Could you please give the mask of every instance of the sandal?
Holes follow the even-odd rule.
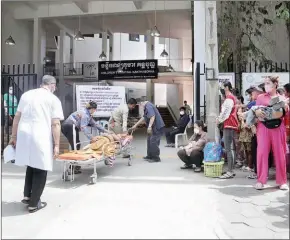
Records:
[[[246,177],[249,179],[257,179],[257,175],[254,173],[251,174]]]
[[[258,190],[263,190],[264,189],[264,185],[262,183],[258,182],[257,182],[255,186],[255,189]]]
[[[191,165],[186,165],[186,164],[183,166],[179,168],[182,169],[192,169],[194,167]]]
[[[218,178],[223,179],[230,179],[234,177],[235,175],[235,174],[231,172],[227,172],[225,173],[221,176]]]
[[[39,202],[38,206],[37,207],[32,209],[28,209],[29,213],[33,213],[37,212],[37,211],[42,209],[46,207],[47,205],[47,203],[45,202]]]

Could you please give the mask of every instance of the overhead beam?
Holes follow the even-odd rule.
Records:
[[[74,1],[75,5],[84,13],[88,13],[89,11],[89,0],[80,0],[78,1]]]
[[[38,7],[34,4],[31,2],[24,2],[24,4],[33,10],[36,10],[34,11],[38,10]]]
[[[140,1],[133,1],[134,4],[136,9],[138,10],[142,9],[143,3],[142,5],[142,1],[138,0]]]
[[[74,35],[74,32],[65,26],[58,20],[53,20],[52,22],[62,30],[64,30],[67,34],[68,35],[72,37],[74,37],[75,33]]]

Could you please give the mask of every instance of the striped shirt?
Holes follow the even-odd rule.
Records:
[[[84,132],[87,138],[91,140],[92,136],[91,131],[88,127],[89,124],[92,127],[96,128],[101,132],[106,132],[106,130],[101,126],[96,123],[92,117],[88,109],[85,109],[81,111],[77,111],[71,114],[66,121],[72,121],[75,125],[80,131]]]

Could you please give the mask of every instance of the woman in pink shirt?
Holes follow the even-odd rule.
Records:
[[[257,129],[257,140],[258,144],[257,151],[257,167],[258,181],[255,187],[258,190],[262,190],[267,181],[268,173],[268,159],[269,153],[272,147],[276,168],[276,182],[281,190],[288,190],[287,182],[286,165],[286,136],[285,131],[286,131],[283,119],[284,114],[280,112],[275,112],[275,118],[279,118],[278,119],[266,121],[259,121]],[[277,90],[278,85],[279,81],[278,77],[269,77],[265,79],[265,89],[266,93],[259,95],[256,102],[256,105],[268,106],[271,98],[278,95]],[[255,111],[256,116],[263,119],[265,116],[263,110],[259,109]]]

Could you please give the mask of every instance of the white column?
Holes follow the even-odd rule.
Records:
[[[102,52],[103,50],[106,55],[107,55],[107,36],[108,36],[107,32],[102,32]]]
[[[207,111],[208,133],[209,139],[213,140],[215,139],[216,119],[219,113],[219,93],[218,76],[219,72],[218,65],[218,48],[217,27],[217,23],[216,2],[214,1],[206,1],[206,54],[206,68],[213,68],[215,72],[214,78],[217,80],[213,81],[207,81],[206,90],[207,88],[207,108],[206,106]]]
[[[146,49],[146,58],[149,59],[154,59],[155,57],[155,53],[154,55],[155,49],[155,38],[151,36],[151,34],[150,30],[148,30],[146,36],[147,36]],[[154,103],[154,84],[152,81],[152,79],[146,79],[146,95],[147,101]]]
[[[41,57],[41,39],[42,33],[41,24],[41,20],[38,18],[34,18],[33,33],[33,62],[35,65],[35,71],[38,75],[39,80],[40,79],[42,75],[43,58],[42,60]]]
[[[204,73],[204,65],[206,61],[206,38],[205,40],[206,32],[206,7],[205,5],[206,1],[194,1],[194,62],[200,62],[201,69],[201,73]],[[201,92],[200,93],[200,105],[203,106],[204,104],[204,96],[206,93],[205,80],[205,76],[201,74],[200,79],[200,89],[196,89],[196,79],[194,79],[194,95],[195,97],[197,91]],[[194,106],[194,111],[196,110],[196,104],[194,101],[193,108]],[[203,111],[203,108],[201,108],[201,111]],[[196,116],[196,111],[195,113]]]
[[[113,55],[114,47],[113,49],[114,34],[109,34],[109,61],[113,61]]]
[[[75,42],[74,37],[71,37],[70,35],[70,64],[71,62],[73,67],[74,66],[75,58]]]
[[[63,108],[65,116],[67,116],[66,109],[64,108],[65,106],[65,96],[64,91],[65,93],[64,73],[64,50],[65,38],[66,34],[64,30],[60,30],[59,47],[59,97],[62,103]]]

